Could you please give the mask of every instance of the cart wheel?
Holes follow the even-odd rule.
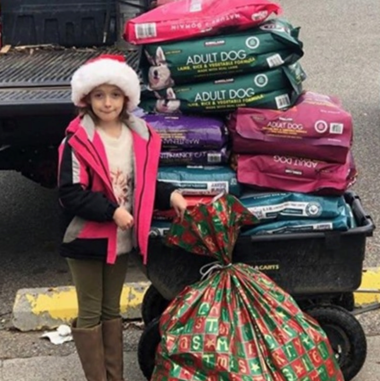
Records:
[[[348,311],[353,311],[355,307],[355,303],[354,294],[352,293],[344,293],[338,297],[333,299],[333,304],[337,305],[342,307]]]
[[[367,346],[365,334],[360,324],[355,317],[343,308],[338,306],[324,306],[322,307],[313,307],[305,312],[317,320],[326,334],[334,351],[340,367],[344,376],[345,381],[350,381],[356,376],[364,364],[366,358]]]
[[[158,291],[153,285],[150,285],[145,294],[143,299],[142,306],[142,318],[145,325],[148,325],[151,321],[160,316],[165,310],[169,303]]]
[[[154,370],[155,364],[155,359],[157,347],[159,345],[161,338],[159,330],[159,318],[156,318],[147,325],[144,330],[140,338],[138,346],[138,361],[141,371],[148,381],[151,379]]]

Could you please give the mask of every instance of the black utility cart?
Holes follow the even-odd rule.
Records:
[[[267,274],[281,287],[295,298],[302,309],[317,320],[325,331],[335,352],[346,381],[353,379],[363,366],[366,356],[366,338],[361,325],[351,312],[354,308],[353,292],[360,286],[366,245],[366,238],[372,235],[375,227],[371,219],[365,212],[358,196],[352,192],[346,192],[345,197],[353,212],[358,226],[346,232],[331,231],[321,232],[252,236],[240,236],[234,249],[233,258],[234,263],[242,262],[256,267]],[[160,340],[158,325],[160,316],[170,302],[188,285],[200,280],[200,269],[215,259],[193,254],[180,249],[172,249],[163,245],[162,239],[151,232],[148,263],[143,269],[152,284],[147,291],[143,300],[142,315],[146,327],[139,343],[139,364],[144,375],[149,379],[153,371],[156,348]],[[135,256],[142,266],[141,257]]]

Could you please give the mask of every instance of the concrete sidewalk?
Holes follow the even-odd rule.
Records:
[[[0,381],[85,381],[77,356],[75,353],[65,357],[37,357],[25,359],[16,359],[0,361]],[[378,359],[378,353],[380,353],[380,335],[373,337],[368,337],[368,354],[365,366],[360,373],[354,380],[357,381],[379,381],[380,365]],[[125,352],[125,381],[146,381],[139,369],[136,352]]]

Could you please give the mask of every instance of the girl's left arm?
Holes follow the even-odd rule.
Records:
[[[180,192],[177,191],[176,188],[169,184],[164,182],[157,181],[155,203],[155,209],[164,210],[172,208],[174,209],[178,217],[182,220],[185,212],[187,208],[187,202]]]
[[[164,182],[160,181],[157,181],[156,184],[155,203],[154,208],[160,210],[167,210],[171,208],[171,197],[172,193],[177,189],[174,186],[169,183]]]

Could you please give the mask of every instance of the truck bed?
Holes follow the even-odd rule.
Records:
[[[128,63],[137,71],[139,55],[138,50],[126,52],[111,47],[95,48],[68,49],[46,46],[48,47],[28,47],[12,49],[7,53],[0,55],[0,117],[24,116],[44,114],[72,114],[74,109],[70,97],[70,80],[73,73],[79,66],[89,59],[104,53],[111,54],[126,54]]]

